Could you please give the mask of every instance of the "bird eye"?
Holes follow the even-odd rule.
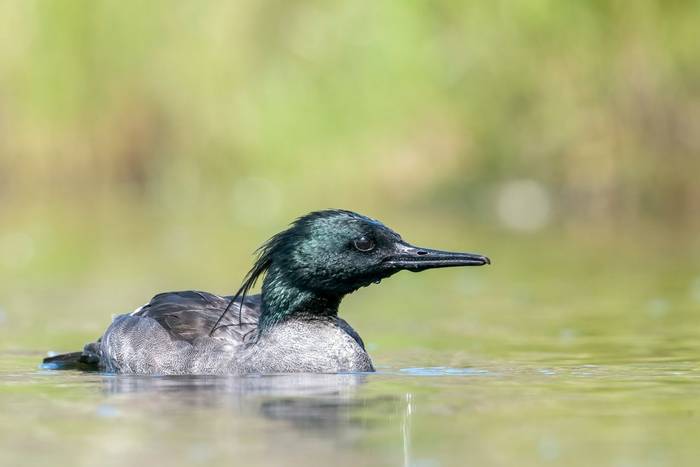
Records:
[[[372,250],[375,246],[373,241],[365,236],[363,236],[358,239],[354,240],[353,244],[356,249],[360,251],[365,252]]]

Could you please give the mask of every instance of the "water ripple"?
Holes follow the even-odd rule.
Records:
[[[496,374],[488,370],[475,368],[459,368],[438,366],[440,367],[421,367],[405,368],[399,369],[399,373],[415,376],[492,376]]]

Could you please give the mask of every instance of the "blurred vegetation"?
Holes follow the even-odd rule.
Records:
[[[641,263],[647,232],[657,229],[693,241],[700,216],[700,43],[697,39],[700,3],[682,0],[561,2],[550,0],[499,2],[422,1],[342,2],[260,0],[231,2],[10,0],[0,4],[0,325],[4,309],[29,332],[45,332],[46,303],[60,304],[55,311],[88,319],[82,331],[68,321],[63,329],[89,334],[103,329],[104,313],[137,304],[160,288],[197,287],[223,292],[233,288],[250,263],[250,251],[294,217],[317,208],[344,207],[375,216],[423,243],[526,255],[556,254],[546,244],[577,250],[558,234],[572,231],[583,244],[592,231],[606,232],[608,244],[589,243],[589,250],[613,254],[632,232],[642,236],[632,248]],[[532,264],[533,256],[510,257],[503,283],[521,273],[513,263]],[[667,248],[665,254],[690,257],[688,253]],[[515,245],[540,245],[524,253]],[[537,239],[521,236],[539,230]]]
[[[696,220],[700,214],[700,157],[700,44],[697,40],[700,4],[691,0],[562,2],[543,0],[507,2],[286,2],[282,1],[194,2],[49,1],[5,1],[0,8],[0,174],[3,205],[65,198],[71,202],[128,196],[136,202],[191,210],[270,211],[277,221],[320,199],[351,205],[436,203],[464,213],[489,210],[489,198],[504,179],[528,178],[543,184],[556,201],[555,212],[560,219],[617,223],[647,217],[669,221]]]

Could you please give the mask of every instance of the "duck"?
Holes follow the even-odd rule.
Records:
[[[272,237],[257,250],[257,258],[238,291],[230,297],[195,290],[160,293],[135,311],[116,316],[100,338],[84,346],[82,351],[50,356],[43,360],[43,368],[51,370],[73,369],[118,374],[159,375],[261,375],[265,374],[374,372],[374,366],[361,337],[338,313],[342,299],[360,288],[375,284],[401,271],[417,272],[438,268],[491,265],[489,257],[479,254],[444,251],[413,246],[382,222],[349,210],[329,209],[312,212],[296,219],[286,229]],[[263,277],[260,294],[250,296],[249,291]]]

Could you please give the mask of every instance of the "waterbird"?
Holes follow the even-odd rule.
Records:
[[[313,212],[298,218],[285,230],[273,236],[257,250],[257,259],[234,296],[222,296],[200,291],[185,291],[161,293],[133,312],[116,316],[101,337],[80,351],[44,358],[44,369],[75,369],[125,374],[164,375],[245,375],[250,374],[372,372],[374,367],[360,336],[337,312],[344,296],[404,270],[415,272],[436,268],[490,265],[489,258],[479,254],[450,252],[412,246],[399,235],[379,221],[348,210],[332,209]],[[261,295],[248,295],[249,291],[263,275]]]

